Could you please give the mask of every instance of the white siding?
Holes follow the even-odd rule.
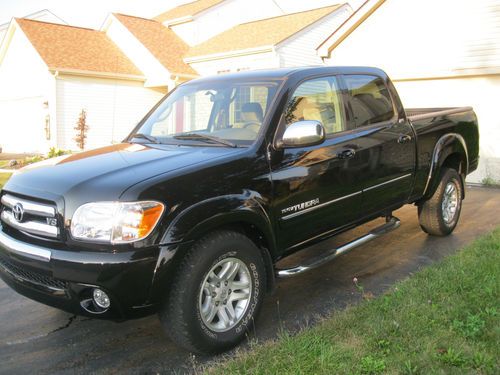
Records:
[[[472,105],[477,113],[480,127],[480,162],[478,171],[467,179],[473,182],[481,182],[486,176],[500,181],[500,120],[498,116],[498,94],[500,90],[500,0],[485,0],[465,1],[447,0],[435,1],[431,0],[407,1],[387,0],[332,52],[328,64],[341,65],[370,65],[382,68],[391,76],[400,92],[405,107],[430,107]]]
[[[89,129],[86,149],[94,148],[121,141],[164,94],[158,91],[144,88],[141,82],[101,79],[71,76],[59,76],[57,80],[57,118],[58,130],[57,134],[58,146],[63,149],[78,149],[74,140],[75,134],[75,127],[82,109],[87,110],[87,122]]]
[[[201,75],[211,75],[229,72],[235,72],[247,70],[270,68],[275,68],[279,67],[279,59],[275,52],[271,51],[272,52],[266,52],[240,56],[229,57],[221,59],[192,63],[190,65]]]
[[[421,80],[394,82],[405,107],[427,107],[472,106],[478,117],[480,132],[480,162],[478,170],[468,177],[469,182],[481,182],[486,176],[500,182],[500,118],[498,114],[498,96],[500,92],[500,75],[494,76],[473,77],[449,79]]]
[[[500,73],[500,0],[477,0],[473,1],[459,0],[431,0],[407,1],[387,0],[332,52],[331,63],[337,65],[370,65],[377,66],[385,70],[395,79],[412,78],[447,77],[475,73]]]
[[[500,0],[477,0],[467,5],[464,11],[467,15],[468,27],[463,29],[467,30],[464,34],[465,43],[464,44],[465,50],[461,55],[462,58],[456,68],[459,73],[479,73],[484,71],[500,73]]]
[[[3,59],[0,63],[0,144],[5,152],[43,152],[50,146],[45,136],[45,121],[55,103],[51,102],[51,94],[54,88],[54,79],[49,73],[47,68],[26,37],[20,30],[15,30],[10,41],[5,42],[10,44]],[[44,106],[44,102],[48,103],[49,107]]]
[[[280,56],[280,66],[285,67],[315,65],[322,65],[324,61],[316,54],[316,49],[321,42],[325,39],[351,15],[352,11],[349,6],[344,6],[335,12],[303,30],[277,47],[277,52]]]

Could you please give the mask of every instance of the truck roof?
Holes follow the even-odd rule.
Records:
[[[257,70],[245,71],[215,75],[199,78],[188,82],[228,81],[236,79],[241,80],[281,80],[290,78],[294,76],[305,76],[303,77],[326,74],[370,74],[385,77],[386,73],[382,70],[378,68],[365,66],[306,66],[302,67],[295,67]]]

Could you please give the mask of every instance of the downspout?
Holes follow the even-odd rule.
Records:
[[[57,105],[57,80],[59,76],[59,71],[55,70],[53,74],[54,79],[52,89],[50,95],[48,113],[50,124],[49,122],[50,130],[50,140],[48,140],[49,147],[55,147],[56,149],[60,149],[58,142],[58,136]]]

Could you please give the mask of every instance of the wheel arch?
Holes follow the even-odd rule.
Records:
[[[423,199],[428,199],[434,194],[439,184],[439,179],[443,169],[446,168],[454,168],[459,174],[465,198],[465,177],[468,173],[469,165],[467,145],[463,137],[457,133],[449,133],[442,136],[436,143],[433,153],[427,183],[424,190]]]
[[[161,243],[180,243],[189,244],[216,230],[233,230],[241,233],[248,237],[259,249],[265,264],[268,283],[267,288],[271,291],[274,287],[274,261],[277,256],[276,244],[271,221],[258,196],[252,193],[250,197],[243,195],[233,195],[210,199],[195,205],[185,210],[168,226]],[[189,246],[180,246],[174,258],[181,258]]]

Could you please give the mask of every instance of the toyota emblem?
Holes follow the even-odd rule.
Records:
[[[23,220],[24,212],[23,206],[19,203],[18,203],[13,207],[12,211],[14,218],[17,222],[21,222]]]

